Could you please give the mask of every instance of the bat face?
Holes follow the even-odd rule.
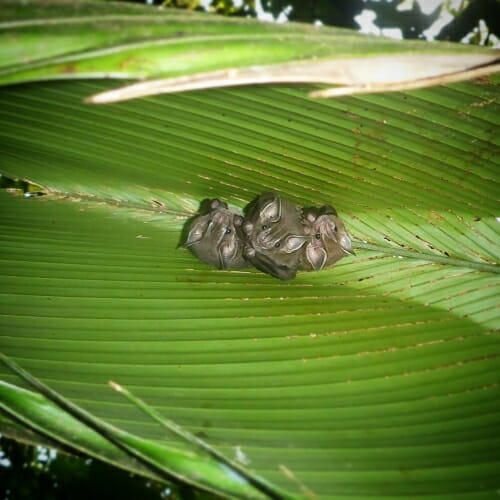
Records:
[[[243,246],[235,227],[235,219],[239,220],[237,215],[228,210],[227,205],[219,200],[215,199],[210,202],[210,212],[205,215],[201,215],[195,218],[191,224],[185,246],[191,250],[194,255],[204,262],[220,269],[239,268],[247,267],[247,264],[243,257]]]
[[[300,209],[287,200],[273,193],[264,193],[252,204],[242,223],[241,228],[245,242],[244,256],[257,268],[280,279],[292,279],[296,273],[300,256],[300,248],[306,243],[307,237],[304,233],[304,226],[301,221],[301,213]]]
[[[306,209],[303,213],[304,222],[309,228],[309,238],[308,242],[304,248],[300,261],[299,268],[305,270],[320,270],[333,264],[347,255],[354,254],[351,241],[342,221],[333,208],[329,206],[324,206],[319,209]]]

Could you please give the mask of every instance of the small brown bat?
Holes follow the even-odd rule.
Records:
[[[314,208],[308,208],[303,210],[303,222],[308,228],[306,232],[309,234],[308,242],[303,249],[299,265],[299,269],[304,270],[320,270],[333,264],[342,258],[349,254],[354,255],[351,240],[346,230],[342,221],[333,207],[326,205],[318,209]]]
[[[271,192],[266,192],[259,196],[250,206],[243,220],[240,220],[235,224],[241,228],[242,238],[245,242],[243,253],[244,257],[258,269],[282,280],[288,280],[295,277],[300,259],[300,250],[309,238],[304,233],[304,225],[301,220],[301,209],[289,201]]]
[[[238,235],[235,228],[235,217],[240,217],[227,209],[227,204],[217,199],[214,199],[209,202],[210,210],[206,215],[201,215],[195,218],[191,223],[187,239],[184,246],[190,249],[192,253],[202,261],[220,269],[241,268],[248,267],[248,264],[243,257],[243,244]]]

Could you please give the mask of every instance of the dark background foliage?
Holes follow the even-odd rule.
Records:
[[[48,447],[25,444],[1,436],[0,441],[0,497],[5,500],[33,500],[37,499],[50,500],[107,500],[115,498],[127,499],[156,500],[166,499],[173,500],[216,500],[214,496],[207,493],[197,491],[190,487],[167,485],[139,477],[100,461],[53,451]]]
[[[354,29],[360,29],[355,19],[364,9],[373,11],[376,15],[375,25],[379,28],[399,28],[404,39],[420,39],[425,38],[423,33],[434,23],[448,2],[444,0],[431,12],[426,14],[422,11],[420,2],[414,0],[411,9],[405,10],[400,9],[405,0],[262,0],[262,6],[265,12],[270,12],[275,19],[282,13],[286,13],[290,21],[313,23],[319,21],[323,24]],[[500,38],[500,2],[496,0],[472,0],[468,2],[461,1],[461,6],[456,10],[449,8],[454,17],[435,37],[436,40],[459,41],[478,27],[480,19],[487,25],[488,33],[483,42],[487,45],[490,33]],[[244,0],[235,6],[233,0],[210,0],[208,10],[226,15],[246,16],[257,17],[255,0]],[[156,5],[166,5],[179,8],[203,10],[200,0],[151,0]],[[473,37],[468,43],[480,43],[480,37]],[[145,0],[132,0],[143,4]]]

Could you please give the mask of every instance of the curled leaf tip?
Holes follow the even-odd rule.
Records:
[[[124,390],[122,386],[118,384],[113,381],[108,381],[109,385],[115,390],[119,392],[124,392]]]

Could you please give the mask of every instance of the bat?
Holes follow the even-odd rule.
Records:
[[[308,228],[306,231],[309,235],[308,243],[304,246],[298,268],[302,270],[314,270],[318,271],[333,264],[342,258],[349,254],[354,255],[352,248],[352,243],[350,238],[341,219],[334,208],[328,205],[318,208],[310,208],[304,209],[302,214],[304,223]]]
[[[282,280],[288,280],[295,277],[299,263],[301,247],[306,244],[308,238],[304,233],[304,225],[301,220],[301,209],[289,201],[271,192],[265,192],[251,203],[244,218],[238,221],[237,225],[240,229],[240,233],[245,243],[243,251],[244,257],[258,269]]]
[[[243,244],[235,228],[235,217],[239,222],[238,215],[228,210],[227,204],[217,199],[214,199],[209,202],[210,211],[206,214],[197,216],[191,223],[185,246],[197,257],[204,262],[220,269],[241,268],[248,267],[248,264],[243,257]]]
[[[202,261],[220,269],[243,268],[251,264],[260,270],[282,280],[294,279],[298,270],[311,271],[318,271],[333,264],[347,255],[354,255],[351,240],[340,217],[332,206],[300,208],[288,200],[272,192],[265,192],[258,197],[248,206],[244,217],[229,210],[227,204],[217,199],[210,200],[207,213],[198,216],[191,222],[185,246]]]

